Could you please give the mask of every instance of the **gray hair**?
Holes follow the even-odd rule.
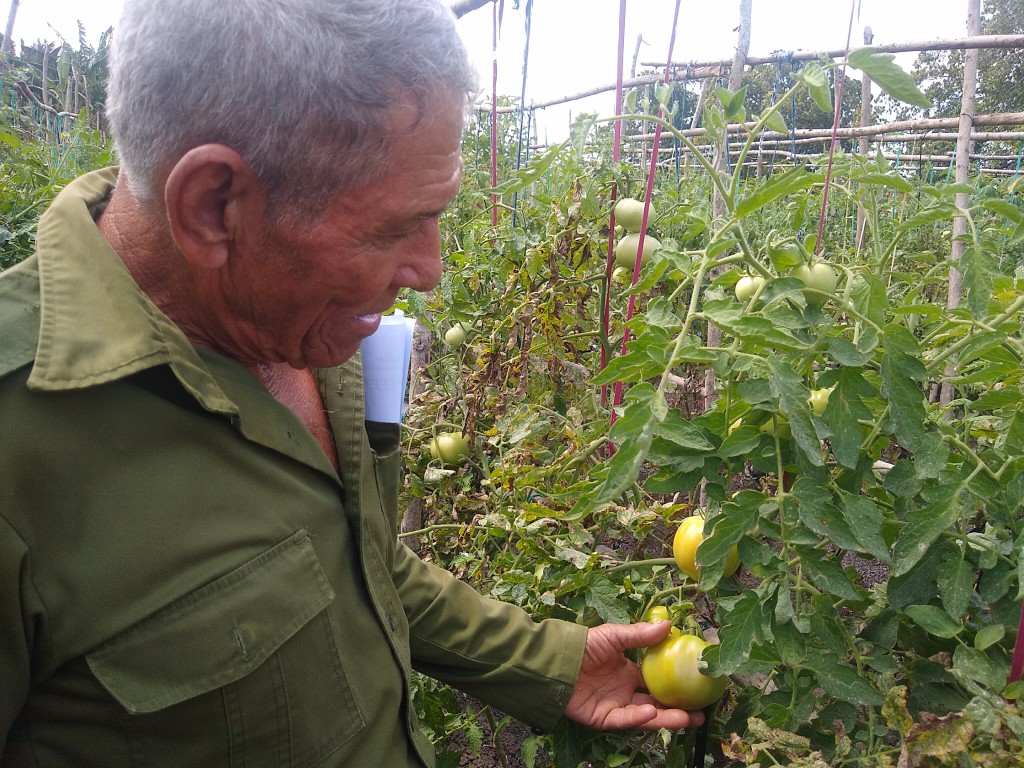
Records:
[[[122,166],[135,197],[145,203],[161,196],[155,188],[157,177],[192,147],[219,142],[237,150],[267,187],[272,212],[322,210],[340,189],[356,188],[380,174],[387,162],[386,112],[399,95],[412,94],[424,110],[428,96],[435,90],[466,96],[467,105],[476,85],[476,77],[450,11],[440,0],[127,0],[113,37],[107,109]]]

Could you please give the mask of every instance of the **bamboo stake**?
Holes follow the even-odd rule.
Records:
[[[971,49],[965,54],[963,95],[956,152],[956,169],[955,176],[957,184],[968,183],[970,168],[971,134],[976,106],[977,75],[979,56],[977,49]],[[967,233],[968,222],[965,216],[958,216],[953,220],[950,273],[947,300],[947,309],[954,310],[959,306],[962,289],[962,274],[958,267],[966,248],[966,243],[959,237]],[[981,0],[968,0],[968,15],[967,20],[968,34],[976,35],[981,29]],[[940,388],[940,405],[946,407],[952,401],[954,392],[949,378],[956,372],[955,361],[951,361],[945,372],[945,376]],[[970,203],[968,193],[957,192],[954,204],[961,210],[967,209]]]
[[[872,102],[871,79],[866,73],[862,73],[861,94],[861,128],[872,124],[872,113],[871,106]],[[858,253],[862,250],[865,244],[866,233],[867,213],[863,205],[858,202],[855,242],[855,248]],[[869,148],[869,137],[861,136],[858,142],[858,155],[867,156]],[[863,39],[865,46],[870,46],[873,41],[873,33],[870,27],[865,27]]]

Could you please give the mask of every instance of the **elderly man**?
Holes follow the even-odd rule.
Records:
[[[659,707],[642,690],[637,668],[623,653],[666,637],[668,623],[587,628],[560,621],[533,622],[519,608],[484,599],[468,586],[414,556],[395,536],[399,462],[397,427],[364,421],[358,349],[403,288],[430,290],[440,274],[438,217],[459,189],[462,118],[474,80],[450,13],[435,0],[128,0],[114,38],[108,107],[123,166],[85,176],[66,188],[40,222],[37,255],[0,276],[0,706],[0,765],[7,766],[430,766],[434,752],[417,728],[408,692],[412,669],[440,678],[541,728],[565,716],[595,728],[685,728],[702,715]]]

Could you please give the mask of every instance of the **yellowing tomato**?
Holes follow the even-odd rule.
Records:
[[[817,415],[821,415],[827,406],[831,392],[833,391],[834,387],[826,388],[815,389],[811,391],[808,400],[809,405],[813,413]]]
[[[728,682],[726,677],[711,677],[701,672],[698,666],[703,649],[712,644],[695,635],[694,634],[671,635],[660,643],[647,649],[641,661],[641,672],[648,691],[662,705],[694,711],[702,709],[718,701],[724,693]]]
[[[704,539],[703,532],[705,520],[701,515],[697,514],[684,519],[677,529],[673,539],[673,556],[679,568],[687,575],[695,581],[699,578],[700,565],[697,561],[696,552],[698,547]],[[728,577],[735,573],[739,565],[739,555],[737,546],[733,545],[727,553],[723,576]]]
[[[670,616],[668,608],[662,605],[655,605],[648,609],[644,614],[642,619],[644,622],[657,623],[657,622],[670,620]]]

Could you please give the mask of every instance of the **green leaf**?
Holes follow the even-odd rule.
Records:
[[[955,674],[972,680],[985,686],[992,692],[1000,692],[1006,684],[1007,679],[1008,665],[998,664],[979,649],[968,646],[957,646],[953,654],[953,670]]]
[[[974,593],[974,586],[975,574],[973,568],[964,559],[961,551],[949,555],[943,562],[939,572],[937,582],[943,606],[947,614],[954,619],[959,620],[964,616]]]
[[[882,380],[881,394],[888,400],[896,436],[902,445],[913,452],[925,437],[926,412],[922,384],[926,379],[926,371],[921,360],[923,356],[918,342],[908,330],[900,326],[888,326],[883,335],[885,352],[880,365]]]
[[[947,529],[967,511],[961,498],[958,487],[947,489],[946,497],[908,513],[908,521],[900,533],[893,547],[893,575],[901,575],[907,573],[924,555],[943,531]]]
[[[594,609],[605,622],[617,624],[628,624],[631,620],[629,613],[620,601],[620,593],[621,589],[605,576],[598,574],[592,574],[586,592],[585,599],[588,606]]]
[[[747,660],[756,637],[760,636],[764,620],[760,598],[756,592],[747,589],[725,614],[719,629],[720,646],[717,664],[713,674],[732,674]]]
[[[863,599],[864,595],[853,583],[841,565],[835,560],[827,558],[821,559],[821,553],[816,550],[805,547],[797,548],[805,572],[813,583],[821,589],[830,594],[841,599],[856,601]]]
[[[683,417],[680,411],[675,409],[668,412],[658,425],[655,431],[656,435],[688,451],[707,452],[713,452],[716,448],[707,438],[701,429]]]
[[[884,703],[884,697],[851,666],[837,662],[836,658],[826,655],[819,655],[808,661],[808,666],[813,670],[822,689],[831,697],[857,705],[877,707]]]
[[[823,177],[819,174],[806,172],[801,165],[782,174],[773,175],[767,183],[756,186],[753,191],[743,196],[739,201],[736,207],[735,214],[739,217],[748,216],[755,211],[777,200],[814,185],[823,181]]]
[[[877,393],[858,368],[847,367],[842,369],[825,411],[821,416],[833,434],[830,439],[832,451],[840,465],[854,469],[859,463],[862,437],[859,421],[873,418],[872,412],[864,403],[864,398],[874,397]]]
[[[495,194],[504,195],[513,193],[522,190],[544,175],[561,150],[566,146],[567,142],[563,142],[550,147],[542,153],[534,157],[526,168],[519,170],[513,178],[488,191]]]
[[[861,545],[861,550],[870,554],[886,564],[891,562],[889,551],[882,533],[883,521],[883,516],[879,508],[870,498],[841,492],[840,497],[841,504],[839,508],[857,541]]]
[[[993,624],[981,628],[977,633],[975,637],[974,644],[978,650],[983,651],[1000,641],[1005,635],[1006,630],[1004,626],[1000,624]]]
[[[974,319],[983,319],[989,315],[988,306],[993,294],[994,280],[999,273],[998,267],[994,255],[979,244],[971,243],[966,248],[959,262],[959,268],[963,275],[963,283],[967,292],[968,306]]]
[[[913,186],[905,179],[895,173],[864,173],[851,177],[857,182],[863,184],[870,184],[884,186],[896,189],[907,194],[913,193]]]
[[[886,93],[897,100],[925,109],[934,106],[931,101],[918,87],[912,76],[894,62],[895,55],[886,53],[878,53],[872,48],[861,48],[851,52],[847,60],[850,65],[864,73]]]
[[[582,113],[574,120],[570,129],[570,141],[576,153],[581,156],[585,154],[588,137],[596,124],[597,114]]]
[[[987,210],[997,213],[1015,224],[1018,224],[1024,221],[1024,215],[1017,206],[1006,200],[989,198],[982,201],[981,206]]]
[[[823,111],[830,114],[833,110],[831,89],[824,69],[816,63],[809,62],[795,75],[795,79],[807,87],[814,102]]]
[[[782,410],[788,419],[793,437],[808,461],[815,466],[822,466],[824,462],[819,438],[810,417],[810,410],[808,404],[809,391],[801,378],[785,360],[778,356],[770,356],[768,362],[770,374],[769,381],[772,393],[778,399]]]
[[[933,636],[944,638],[953,638],[963,630],[962,626],[948,615],[944,610],[936,606],[928,605],[909,605],[904,608],[905,613],[910,617],[913,622]]]
[[[788,127],[784,118],[779,110],[775,109],[762,116],[765,121],[765,127],[769,130],[781,134],[788,134]]]
[[[806,478],[801,478],[793,485],[792,492],[797,500],[800,518],[806,526],[824,539],[845,550],[856,551],[861,549],[860,545],[840,511],[831,503],[832,497],[830,492],[816,483]]]

